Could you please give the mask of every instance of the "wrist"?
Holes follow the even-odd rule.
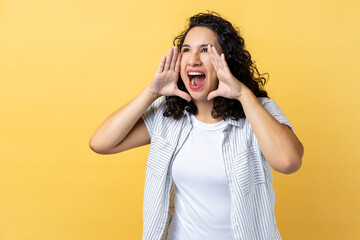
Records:
[[[150,85],[147,85],[145,89],[144,89],[146,93],[149,97],[154,99],[155,101],[158,97],[162,96],[161,95],[157,93],[152,90]]]
[[[240,103],[243,103],[245,99],[248,99],[250,97],[255,97],[255,96],[251,90],[248,88],[246,87],[245,86],[239,95],[240,96],[236,99],[240,101]]]

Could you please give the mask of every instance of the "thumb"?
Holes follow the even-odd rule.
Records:
[[[208,100],[210,100],[218,96],[220,96],[219,90],[215,90],[211,92],[210,92],[207,97]]]

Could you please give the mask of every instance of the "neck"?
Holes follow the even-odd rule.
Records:
[[[211,112],[213,108],[213,100],[209,100],[211,101],[194,101],[195,104],[197,108],[198,112],[195,116],[199,121],[206,123],[216,123],[224,120],[219,118],[215,119],[211,116]]]

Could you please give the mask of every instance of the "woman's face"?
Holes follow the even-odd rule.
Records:
[[[206,27],[193,27],[187,34],[184,40],[181,51],[182,57],[180,75],[186,88],[194,101],[203,101],[207,100],[207,97],[210,92],[216,90],[218,86],[218,81],[217,74],[211,62],[211,56],[208,50],[208,45],[216,46],[215,47],[219,54],[221,54],[222,50],[217,40],[217,33]]]

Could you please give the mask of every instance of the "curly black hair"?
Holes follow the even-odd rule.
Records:
[[[245,41],[240,35],[240,31],[229,22],[223,18],[217,12],[208,11],[208,13],[198,13],[190,18],[188,27],[179,35],[174,38],[173,45],[177,45],[180,52],[186,36],[187,34],[193,27],[200,26],[209,28],[217,34],[217,40],[223,51],[227,63],[232,74],[252,91],[256,97],[268,97],[268,95],[264,88],[263,88],[266,82],[265,74],[260,74],[254,63],[251,59],[251,55],[245,48]],[[220,118],[225,119],[230,118],[234,120],[238,120],[246,117],[241,103],[235,99],[230,99],[218,96],[214,98],[213,108],[211,114],[213,118]],[[177,120],[184,116],[184,110],[191,114],[196,115],[198,110],[194,102],[193,101],[189,102],[177,96],[167,96],[165,102],[166,108],[163,114],[166,117],[172,117]],[[179,78],[177,84],[179,89],[188,93],[179,73]]]

